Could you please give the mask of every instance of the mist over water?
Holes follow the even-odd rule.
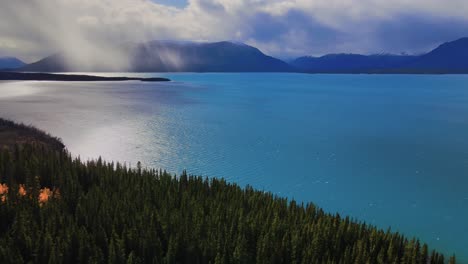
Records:
[[[95,2],[87,1],[83,4],[81,0],[44,0],[19,1],[4,1],[0,10],[0,16],[3,22],[0,26],[0,51],[4,48],[14,52],[9,56],[19,56],[30,64],[50,55],[59,55],[60,62],[64,64],[66,69],[72,70],[76,69],[94,71],[130,71],[132,60],[129,40],[133,43],[145,42],[154,38],[158,35],[141,28],[137,31],[130,22],[124,24],[116,14],[122,15],[122,10],[104,15],[101,11],[109,8],[110,2],[100,1]],[[132,1],[125,1],[130,7]],[[113,7],[118,11],[118,7]]]
[[[466,251],[468,227],[468,119],[467,76],[355,75],[253,74],[163,74],[175,81],[167,83],[121,82],[117,83],[0,82],[0,116],[32,124],[62,138],[71,152],[85,159],[102,155],[106,160],[118,160],[133,164],[140,161],[146,166],[165,169],[179,173],[184,169],[195,174],[212,177],[224,177],[243,186],[247,184],[280,195],[307,202],[312,201],[328,211],[348,215],[385,228],[389,226],[410,236],[416,236],[430,245],[451,254],[455,252],[462,261],[468,259]],[[147,77],[161,74],[133,74]]]

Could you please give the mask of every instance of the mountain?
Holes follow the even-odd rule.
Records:
[[[22,61],[16,58],[12,57],[0,57],[0,69],[12,69],[19,68],[25,65],[26,64]]]
[[[128,71],[137,72],[278,72],[293,71],[292,67],[286,63],[278,59],[266,55],[256,48],[245,44],[225,41],[212,43],[181,42],[167,41],[153,41],[148,43],[128,45],[125,48],[128,55],[129,64]],[[56,54],[34,63],[27,65],[19,70],[26,71],[55,72],[78,71],[96,71],[96,69],[83,68],[67,65],[64,55],[60,54]],[[109,71],[109,69],[101,68],[97,71]]]
[[[18,69],[19,71],[32,72],[62,72],[73,71],[71,68],[66,65],[64,56],[61,54],[55,54],[50,56],[33,63],[26,65],[25,66]]]
[[[459,73],[468,73],[468,36],[451,42],[446,42],[430,52],[419,57],[414,61],[402,67],[407,70],[418,71],[450,72]]]
[[[304,72],[317,73],[468,73],[468,38],[462,38],[454,41],[445,43],[430,52],[423,55],[417,56],[382,54],[376,55],[342,54],[332,54],[319,57],[300,57],[291,62],[291,65]]]
[[[282,61],[264,54],[256,48],[245,44],[225,41],[213,43],[205,43],[154,41],[149,43],[139,45],[133,50],[132,59],[132,68],[136,71],[157,71],[210,72],[273,72],[292,71],[291,67],[286,63]]]
[[[344,54],[330,54],[319,57],[300,57],[291,62],[291,65],[306,72],[313,72],[336,73],[341,72],[346,73],[359,72],[363,72],[377,70],[395,69],[415,60],[416,56],[396,55],[388,54],[374,55]]]

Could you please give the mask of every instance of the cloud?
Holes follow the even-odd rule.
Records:
[[[460,37],[464,37],[468,36],[468,22],[463,18],[453,17],[427,16],[405,14],[401,14],[396,21],[384,21],[379,24],[375,33],[376,46],[381,47],[382,50],[396,52],[401,51],[405,51],[409,53],[417,53],[432,49],[437,46],[442,42],[454,40]]]
[[[468,2],[464,0],[328,0],[190,0],[186,6],[175,7],[156,3],[149,0],[8,0],[3,2],[0,11],[0,55],[15,55],[30,62],[58,51],[64,51],[72,62],[79,64],[91,64],[96,67],[112,65],[124,69],[127,58],[119,49],[122,43],[150,41],[156,39],[192,40],[203,41],[236,40],[255,45],[268,54],[283,57],[292,57],[302,55],[317,55],[333,52],[354,52],[365,53],[388,52],[424,52],[442,42],[468,35]]]

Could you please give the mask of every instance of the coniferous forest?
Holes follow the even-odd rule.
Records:
[[[0,263],[357,263],[405,263],[424,264],[455,263],[455,258],[442,255],[415,238],[408,238],[395,232],[380,229],[337,214],[329,214],[312,204],[302,204],[248,187],[243,188],[220,179],[209,179],[183,174],[176,177],[161,170],[128,167],[118,163],[109,163],[101,160],[85,161],[74,158],[65,150],[32,140],[33,142],[3,146],[0,155],[0,257]],[[3,130],[19,126],[2,121]],[[32,133],[44,136],[42,132],[35,129]]]

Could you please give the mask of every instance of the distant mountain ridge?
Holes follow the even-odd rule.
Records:
[[[164,41],[155,41],[144,44],[141,44],[132,49],[133,54],[131,56],[132,61],[131,67],[134,71],[143,72],[147,71],[176,72],[253,72],[257,71],[261,72],[270,71],[275,72],[292,71],[291,66],[280,60],[266,55],[256,48],[248,45],[225,41],[212,43],[195,43],[185,42],[181,43]]]
[[[304,72],[315,73],[468,73],[468,38],[462,38],[460,39],[442,44],[433,50],[425,54],[417,56],[384,54],[376,55],[342,54],[332,54],[319,57],[300,57],[291,62],[291,65]]]
[[[330,54],[320,57],[300,57],[291,62],[293,66],[304,71],[315,72],[362,72],[374,70],[380,70],[393,69],[401,67],[408,63],[412,62],[417,57],[415,56],[384,54],[372,55],[348,54]]]
[[[0,69],[14,69],[22,67],[27,64],[17,58],[13,57],[0,57]]]
[[[221,42],[208,43],[165,41],[153,41],[148,43],[138,44],[131,44],[124,48],[129,55],[129,67],[128,71],[135,72],[258,72],[284,72],[293,71],[293,68],[288,64],[278,59],[266,55],[256,48],[248,45],[225,41]],[[39,61],[25,66],[19,70],[26,71],[55,72],[80,71],[106,71],[106,69],[86,69],[67,65],[66,60],[62,54],[55,54]]]
[[[129,44],[124,47],[129,55],[129,64],[128,71],[135,72],[295,72],[318,73],[468,73],[468,38],[462,38],[457,40],[442,44],[433,50],[423,55],[404,55],[382,54],[371,55],[349,54],[330,54],[319,57],[304,56],[296,59],[289,63],[264,54],[258,49],[247,44],[230,41],[211,42],[170,41],[172,40],[155,41],[139,44]],[[104,68],[90,69],[68,66],[63,54],[56,54],[18,69],[22,71],[48,72],[93,71],[110,71]]]
[[[38,61],[30,64],[25,65],[25,66],[18,69],[19,71],[32,72],[66,72],[73,71],[73,69],[72,69],[66,65],[64,56],[61,54],[56,54],[49,56]]]

